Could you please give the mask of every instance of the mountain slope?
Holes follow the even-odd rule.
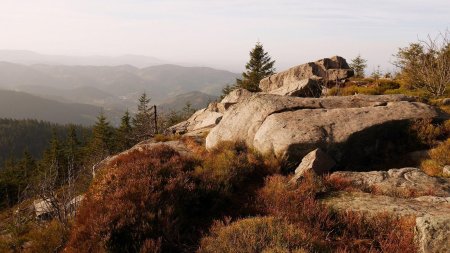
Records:
[[[0,90],[0,118],[25,119],[37,119],[61,124],[74,123],[85,125],[90,125],[94,123],[101,110],[100,107],[90,105],[73,103],[72,104],[64,103],[35,96],[26,93],[6,90]]]

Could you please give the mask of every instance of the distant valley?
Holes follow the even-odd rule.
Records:
[[[111,119],[113,123],[117,122],[123,112],[127,109],[133,112],[136,108],[137,98],[145,91],[151,99],[151,104],[161,105],[162,109],[166,111],[182,109],[189,102],[193,108],[201,108],[218,97],[225,85],[233,83],[239,75],[232,72],[205,67],[185,67],[171,64],[157,65],[141,68],[130,65],[108,66],[76,65],[60,65],[38,64],[28,65],[2,61],[6,58],[10,60],[18,59],[11,56],[5,57],[5,53],[0,50],[0,93],[1,101],[0,118],[9,117],[21,118],[28,117],[59,123],[68,123],[65,117],[79,124],[88,125],[95,121],[95,116],[103,109]]]

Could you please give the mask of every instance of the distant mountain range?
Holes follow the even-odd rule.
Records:
[[[39,64],[58,65],[81,65],[104,66],[130,65],[141,68],[155,65],[159,65],[167,63],[166,61],[153,57],[138,55],[125,55],[113,57],[105,56],[75,56],[53,55],[42,54],[26,50],[0,50],[0,61],[29,65]]]
[[[202,108],[220,95],[223,87],[234,82],[239,75],[232,72],[205,67],[187,67],[169,64],[159,65],[142,68],[129,65],[109,66],[56,65],[42,64],[27,65],[2,61],[2,52],[0,49],[0,87],[3,98],[0,102],[0,117],[25,118],[34,118],[59,123],[77,123],[86,125],[91,124],[102,108],[112,117],[114,123],[125,110],[135,111],[138,98],[145,91],[151,99],[151,104],[161,105],[162,111],[177,110],[182,108],[189,102],[193,108]],[[58,112],[50,113],[45,113],[40,109],[49,112],[52,106],[58,106]],[[29,111],[25,109],[24,105],[30,105],[31,101],[38,104],[27,107]],[[17,99],[5,99],[9,95]],[[63,114],[64,109],[71,113]],[[7,89],[10,93],[6,95]]]
[[[220,95],[222,88],[227,84],[233,83],[238,74],[227,71],[203,67],[186,67],[175,65],[160,65],[140,69],[129,65],[115,66],[73,66],[33,65],[29,66],[5,62],[0,62],[0,88],[27,92],[53,99],[58,98],[70,101],[72,100],[79,101],[77,97],[90,98],[90,100],[81,102],[108,107],[116,105],[129,105],[128,101],[135,101],[142,92],[146,91],[156,104],[170,97],[193,91],[198,91],[215,96]],[[75,88],[77,96],[73,97]]]

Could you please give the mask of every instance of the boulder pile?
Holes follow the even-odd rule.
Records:
[[[322,93],[322,88],[331,84],[345,80],[353,76],[354,71],[350,68],[345,59],[339,56],[334,56],[334,57],[322,59],[315,62],[311,62],[293,67],[287,70],[270,76],[260,81],[259,88],[264,92],[278,95],[307,97],[319,97]]]

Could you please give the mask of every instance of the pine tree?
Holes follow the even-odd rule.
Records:
[[[36,163],[35,161],[29,152],[26,150],[23,155],[23,157],[21,161],[19,163],[21,173],[22,172],[24,180],[28,180],[35,172],[36,167]]]
[[[188,100],[182,110],[182,114],[185,121],[187,119],[195,113],[195,109],[193,108],[191,103]]]
[[[243,88],[253,92],[260,91],[259,86],[259,82],[264,78],[273,74],[274,74],[275,70],[274,65],[275,61],[272,61],[270,56],[265,52],[262,43],[257,42],[254,48],[250,52],[250,59],[246,66],[246,72],[242,72],[242,79],[236,79],[238,89],[239,88]]]
[[[77,135],[75,126],[71,125],[70,124],[68,131],[65,146],[66,156],[70,157],[71,156],[78,156],[78,149],[80,145],[80,142]]]
[[[131,117],[128,110],[127,110],[121,119],[121,123],[119,128],[117,132],[118,136],[117,137],[117,146],[119,150],[124,150],[129,148],[132,147],[133,143],[132,138],[132,132],[133,130],[131,124]]]
[[[375,79],[375,81],[377,81],[381,78],[382,74],[381,69],[380,71],[380,67],[378,64],[377,69],[374,70],[371,75],[371,78]]]
[[[147,96],[145,92],[144,92],[139,99],[138,111],[132,121],[133,125],[133,133],[135,141],[138,142],[146,139],[150,137],[154,133],[154,129],[152,109],[149,105],[150,100]]]
[[[365,74],[364,75],[364,71],[367,66],[366,62],[368,61],[364,59],[363,59],[359,53],[358,56],[356,58],[352,59],[352,64],[351,62],[350,66],[355,72],[355,77],[360,78],[364,78]]]
[[[232,85],[228,84],[222,89],[222,94],[220,98],[221,100],[226,96],[232,91],[235,89],[236,89],[236,85]]]
[[[89,146],[89,152],[94,158],[96,160],[102,159],[111,154],[113,150],[112,145],[112,139],[113,133],[112,128],[103,113],[102,111],[98,117],[97,116],[97,121],[93,128],[93,134],[92,139]]]
[[[67,134],[66,141],[64,146],[65,158],[67,160],[67,164],[72,167],[69,169],[76,170],[72,172],[74,172],[81,168],[82,159],[83,155],[81,151],[81,143],[79,139],[78,138],[75,126],[71,125],[70,124]]]
[[[59,139],[55,131],[54,130],[51,138],[49,147],[44,151],[43,159],[40,161],[39,166],[40,176],[50,178],[54,178],[58,181],[65,177],[66,160],[64,157],[64,153],[63,148]]]

